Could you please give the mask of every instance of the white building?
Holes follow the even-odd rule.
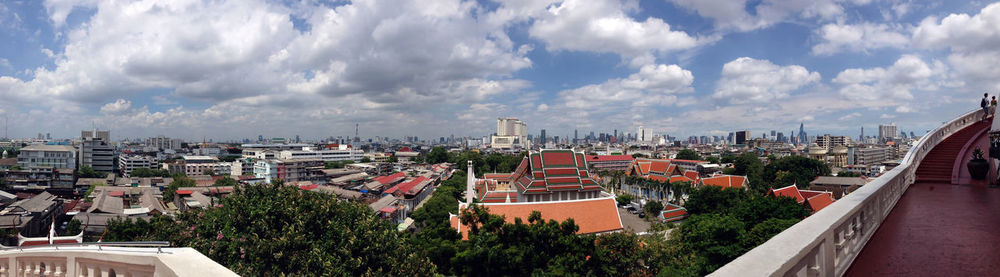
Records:
[[[515,147],[528,148],[528,144],[526,123],[516,118],[498,118],[497,125],[497,134],[491,138],[491,147],[496,148],[513,148]]]
[[[879,125],[879,136],[878,138],[880,143],[884,143],[884,142],[898,138],[900,135],[898,128],[894,123],[891,123],[887,125]]]
[[[123,155],[125,154],[119,156],[118,163],[119,161],[119,170],[124,177],[130,177],[131,172],[136,169],[141,168],[148,168],[152,169],[158,167],[158,162],[154,157],[142,155]]]
[[[310,147],[306,147],[301,150],[283,150],[276,153],[275,158],[291,160],[304,159],[317,159],[325,162],[334,161],[349,161],[360,162],[364,157],[364,152],[361,150],[356,150],[348,145],[340,145],[335,148],[327,149],[313,149]]]
[[[183,141],[179,139],[174,139],[162,136],[153,137],[146,139],[146,145],[154,148],[166,150],[169,149],[173,150],[180,149]]]
[[[217,158],[208,156],[183,156],[181,161],[183,164],[183,173],[189,176],[204,175],[207,170],[212,170],[217,175],[230,175],[232,170],[232,164],[227,162],[220,162]]]
[[[76,149],[70,146],[62,145],[31,145],[21,148],[20,153],[17,158],[18,165],[24,169],[40,167],[47,167],[73,169],[77,168],[77,154]]]

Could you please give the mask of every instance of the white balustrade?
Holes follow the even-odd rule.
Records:
[[[161,248],[107,247],[88,245],[86,246],[53,246],[18,249],[9,249],[0,251],[0,277],[14,276],[23,277],[49,276],[60,277],[70,276],[75,277],[109,277],[196,276],[237,276],[236,274],[191,248]]]
[[[914,183],[916,170],[923,158],[936,146],[947,137],[979,121],[982,116],[982,111],[972,111],[946,123],[920,138],[916,145],[910,149],[900,165],[825,208],[785,230],[763,244],[758,246],[714,272],[709,276],[842,276],[895,205],[907,188]]]

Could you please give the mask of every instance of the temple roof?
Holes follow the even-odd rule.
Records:
[[[517,168],[511,175],[511,179],[516,181],[516,186],[525,194],[544,194],[556,191],[597,191],[601,190],[600,186],[593,180],[588,171],[588,167],[583,154],[567,150],[543,150],[532,153],[524,158]]]
[[[614,198],[609,197],[581,200],[517,203],[478,203],[488,208],[489,213],[504,216],[506,222],[513,223],[516,218],[520,218],[526,222],[532,211],[539,211],[543,220],[554,220],[561,222],[569,218],[573,218],[575,224],[579,227],[578,234],[604,233],[622,230],[623,226]],[[468,238],[468,229],[466,225],[459,226],[460,220],[454,214],[450,219],[451,226],[462,233],[463,240]],[[460,210],[465,209],[464,204],[460,206]]]

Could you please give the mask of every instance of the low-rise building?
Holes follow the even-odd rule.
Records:
[[[21,149],[17,159],[18,165],[23,169],[38,167],[73,169],[77,168],[77,154],[76,149],[70,146],[62,145],[47,145],[37,144],[26,146]]]
[[[139,168],[147,168],[152,169],[159,168],[159,164],[155,158],[151,156],[141,155],[135,155],[123,154],[119,156],[119,170],[124,177],[129,177],[132,171]]]
[[[254,176],[263,179],[269,183],[278,180],[283,180],[287,182],[312,181],[318,180],[322,175],[322,171],[324,164],[323,160],[313,159],[272,159],[268,160],[258,160],[254,166]]]

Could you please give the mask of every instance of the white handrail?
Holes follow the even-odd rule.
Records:
[[[909,186],[914,182],[916,170],[923,158],[936,146],[947,137],[979,121],[983,112],[976,110],[967,113],[937,128],[923,136],[906,154],[900,165],[825,208],[780,233],[714,272],[709,276],[842,276]]]

